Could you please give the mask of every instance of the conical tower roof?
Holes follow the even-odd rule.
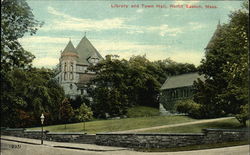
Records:
[[[92,56],[97,55],[97,56],[99,59],[103,59],[101,55],[100,54],[91,43],[87,38],[85,35],[81,40],[76,48],[76,51],[79,55],[78,62],[84,64],[88,64],[90,63],[86,60]]]
[[[211,49],[212,45],[213,47],[214,42],[218,37],[221,30],[220,20],[217,25],[217,27],[212,37],[207,45],[205,49],[208,50],[206,49]]]
[[[76,53],[77,54],[76,50],[71,41],[72,40],[70,40],[65,48],[62,53]]]

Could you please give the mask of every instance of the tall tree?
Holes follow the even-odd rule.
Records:
[[[16,110],[19,108],[24,108],[28,103],[20,96],[16,96],[15,91],[16,93],[16,86],[13,79],[13,72],[17,72],[13,68],[19,68],[26,69],[30,68],[32,60],[34,59],[34,56],[29,52],[23,49],[21,45],[18,41],[18,39],[23,37],[26,33],[30,33],[31,35],[35,34],[37,28],[43,24],[35,20],[30,8],[27,3],[23,0],[2,0],[1,3],[1,70],[1,74],[0,78],[1,82],[1,116],[5,117],[4,121],[8,122],[7,125],[11,126],[15,126],[15,120],[19,115]],[[9,115],[3,115],[7,113]],[[21,78],[17,80],[22,80]],[[21,77],[25,78],[24,76]],[[20,94],[20,92],[17,93]]]
[[[60,119],[65,125],[65,130],[66,128],[66,124],[70,122],[72,120],[74,113],[74,111],[70,104],[68,99],[66,97],[61,104],[59,110]]]
[[[31,35],[35,34],[38,28],[38,27],[42,25],[42,23],[35,20],[34,16],[30,8],[25,0],[2,0],[1,3],[1,62],[2,68],[4,71],[10,69],[14,67],[22,68],[26,68],[30,67],[30,65],[34,57],[31,53],[23,49],[21,45],[18,41],[18,39],[23,37],[26,33],[30,33]]]
[[[242,9],[234,12],[230,15],[230,22],[219,27],[219,30],[216,37],[206,53],[205,59],[202,60],[202,64],[199,68],[200,74],[205,74],[206,78],[207,78],[205,82],[199,81],[195,84],[197,92],[195,96],[195,101],[203,106],[204,114],[206,114],[206,117],[211,117],[222,116],[226,114],[239,114],[242,106],[246,105],[248,102],[248,59],[247,61],[249,46],[249,38],[248,40],[249,33],[248,24],[249,14],[247,8]]]

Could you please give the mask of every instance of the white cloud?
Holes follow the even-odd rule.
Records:
[[[191,51],[187,50],[184,50],[180,51],[174,51],[169,53],[168,56],[173,60],[177,62],[187,63],[191,63],[196,65],[197,66],[199,65],[201,60],[204,56],[204,52],[195,51],[189,50]]]
[[[125,32],[128,34],[137,34],[135,33],[140,34],[144,33],[144,31],[142,30],[129,30]]]
[[[145,52],[146,51],[161,51],[168,47],[167,46],[161,45],[152,45],[136,43],[137,42],[121,41],[101,40],[95,40],[97,41],[93,41],[94,46],[98,49],[102,51],[107,52],[107,53],[112,51],[117,52],[124,52],[128,51],[133,53],[134,52],[141,51]]]
[[[59,59],[50,57],[44,57],[42,58],[38,58],[34,59],[33,64],[34,66],[39,67],[48,67],[53,68],[59,63]]]
[[[116,29],[123,28],[124,22],[129,19],[121,18],[110,18],[101,20],[87,19],[73,17],[64,13],[58,11],[51,7],[48,7],[48,13],[60,18],[56,18],[48,25],[46,25],[39,30],[43,30],[45,31],[56,30],[62,30],[81,31],[86,31],[86,30],[90,31],[96,30],[96,31],[112,29]],[[62,19],[63,17],[63,21]]]
[[[199,51],[187,50],[178,50],[174,49],[169,46],[161,45],[151,45],[136,43],[124,41],[120,41],[114,42],[106,40],[106,41],[97,40],[93,42],[94,46],[98,49],[103,56],[104,56],[108,54],[114,54],[119,55],[121,59],[122,58],[129,59],[131,56],[136,55],[142,55],[146,54],[147,58],[152,61],[157,60],[162,60],[167,58],[171,58],[173,60],[177,62],[186,63],[191,63],[196,65],[197,67],[200,63],[200,62],[204,55],[204,53]]]
[[[57,44],[60,43],[67,43],[69,40],[69,38],[61,37],[57,37],[41,36],[29,36],[27,37],[26,37],[19,39],[20,42],[24,44],[37,43],[54,43],[52,44],[57,43]]]
[[[138,13],[143,13],[145,11],[143,9],[139,9],[135,11]]]
[[[197,22],[189,22],[188,24],[192,30],[196,30],[199,29],[207,27],[205,26],[207,25]]]
[[[158,32],[160,36],[175,36],[180,33],[182,33],[182,28],[178,27],[174,28],[167,26],[169,25],[163,24],[165,25],[156,26],[146,27],[145,29],[148,31]]]
[[[76,18],[58,11],[51,7],[48,7],[48,12],[53,15],[60,17],[61,18],[56,18],[48,25],[40,29],[45,31],[60,30],[81,31],[97,31],[115,29],[125,29],[127,34],[136,34],[134,33],[141,34],[147,32],[158,34],[161,36],[175,36],[180,33],[182,32],[181,28],[175,27],[171,27],[167,25],[151,26],[140,26],[124,24],[127,22],[132,19],[124,18],[117,18],[119,17],[114,18],[99,20],[90,19]],[[142,9],[138,9],[137,12],[142,13],[143,11]],[[61,17],[65,19],[62,20]]]

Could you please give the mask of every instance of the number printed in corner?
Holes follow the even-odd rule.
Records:
[[[12,149],[20,149],[21,147],[22,146],[18,144],[18,145],[11,144],[10,146],[9,144],[9,148]]]

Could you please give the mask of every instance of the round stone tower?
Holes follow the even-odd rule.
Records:
[[[59,79],[60,79],[61,86],[64,88],[65,94],[69,95],[70,97],[75,96],[73,95],[77,93],[77,86],[75,85],[77,82],[76,71],[76,67],[77,59],[79,58],[78,54],[71,41],[69,41],[69,42],[61,54],[61,56],[59,60],[59,65],[60,75]]]

